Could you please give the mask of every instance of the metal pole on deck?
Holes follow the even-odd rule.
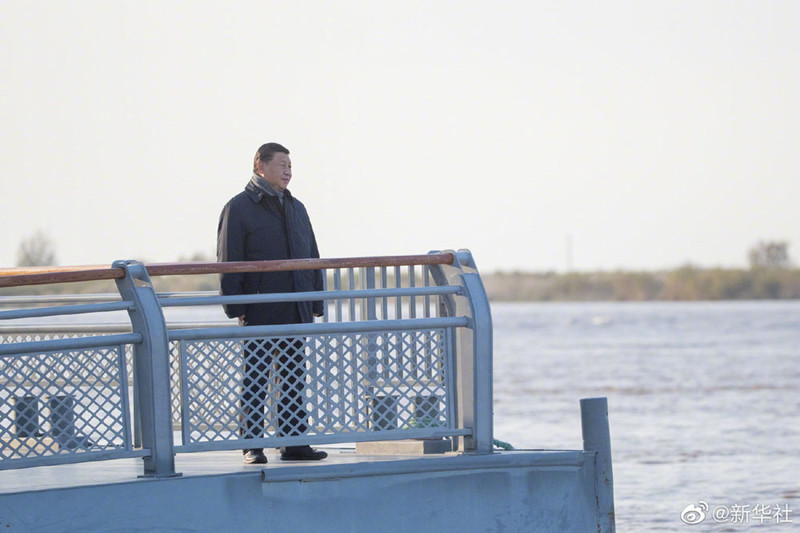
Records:
[[[484,454],[491,454],[493,450],[493,352],[492,323],[489,302],[482,283],[478,274],[466,273],[463,275],[464,287],[469,295],[471,308],[473,345],[471,350],[473,359],[473,374],[471,378],[473,382],[474,423],[472,441],[475,453]]]
[[[458,422],[461,428],[470,428],[473,434],[463,437],[463,451],[468,453],[485,454],[493,454],[493,349],[491,312],[488,298],[471,254],[464,249],[455,254],[454,262],[449,273],[445,272],[445,279],[436,283],[447,282],[461,285],[463,289],[462,297],[454,299],[455,308],[451,311],[457,316],[466,316],[470,318],[470,326],[459,331],[457,343],[456,379],[458,400]]]
[[[595,487],[597,506],[598,532],[609,533],[615,533],[615,520],[612,467],[607,397],[580,399],[583,442],[583,451],[596,453],[595,464]]]
[[[170,394],[169,341],[165,319],[144,264],[130,261],[118,261],[113,264],[114,268],[123,267],[126,272],[125,277],[116,281],[120,293],[123,299],[134,302],[134,306],[129,312],[133,331],[142,335],[143,342],[134,346],[135,389],[139,392],[135,396],[139,403],[142,447],[150,450],[150,455],[144,458],[144,477],[176,477],[175,467]]]

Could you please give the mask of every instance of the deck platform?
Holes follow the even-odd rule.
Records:
[[[51,532],[56,531],[383,531],[593,531],[596,527],[596,504],[593,490],[595,454],[579,451],[504,451],[488,455],[434,454],[419,456],[363,455],[348,447],[323,447],[330,456],[321,462],[282,462],[276,450],[267,450],[268,465],[243,465],[239,450],[179,454],[175,462],[180,476],[166,479],[140,478],[141,458],[0,471],[0,528],[9,531]]]

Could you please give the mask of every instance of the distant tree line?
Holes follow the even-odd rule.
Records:
[[[545,273],[502,272],[484,275],[484,283],[490,298],[495,301],[637,301],[660,300],[733,300],[756,299],[800,299],[800,270],[793,268],[788,252],[788,243],[781,241],[759,242],[748,253],[750,269],[701,268],[688,265],[672,270],[656,272],[631,272],[627,271],[570,273],[565,274]]]
[[[482,276],[491,301],[606,301],[707,300],[784,299],[800,299],[800,269],[705,269],[686,266],[675,270],[660,272],[601,272],[560,274],[552,273],[494,273]]]

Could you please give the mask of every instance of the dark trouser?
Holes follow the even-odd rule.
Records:
[[[268,339],[246,342],[244,346],[244,377],[242,385],[241,415],[239,433],[244,438],[260,438],[264,436],[264,430],[267,416],[265,411],[267,400],[268,385],[274,371],[273,364],[277,360],[280,392],[280,396],[277,407],[278,421],[278,436],[294,436],[304,434],[307,430],[307,414],[303,407],[303,390],[305,383],[305,355],[303,339],[294,338],[275,341]]]

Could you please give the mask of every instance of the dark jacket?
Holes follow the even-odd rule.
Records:
[[[246,261],[317,258],[319,254],[313,230],[305,206],[286,190],[282,207],[278,198],[267,194],[250,182],[243,192],[231,199],[222,210],[218,227],[217,254],[218,261]],[[319,291],[323,290],[322,273],[318,269],[286,272],[265,272],[221,274],[221,295],[292,292]],[[309,302],[287,302],[260,304],[236,304],[223,306],[227,316],[232,318],[244,315],[246,324],[283,324],[313,321],[313,315],[323,315],[323,301]]]

